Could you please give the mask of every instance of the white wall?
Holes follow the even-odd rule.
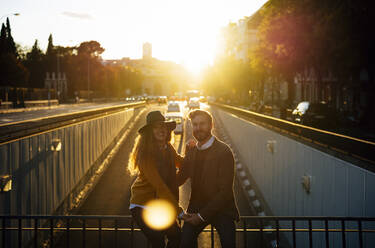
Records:
[[[274,215],[279,216],[358,216],[375,217],[375,174],[306,145],[250,122],[243,120],[232,114],[215,108],[216,118],[220,118],[223,125],[234,146],[241,156],[255,181]],[[302,177],[305,175],[311,176],[311,194],[306,193],[302,186]],[[314,247],[325,247],[323,234],[315,234]],[[340,247],[341,236],[333,234],[331,242],[334,247]],[[274,141],[275,152],[271,153],[267,149],[268,141]],[[355,239],[348,238],[348,247],[357,247]],[[356,223],[347,223],[347,227],[357,227]],[[301,237],[297,240],[302,244],[307,240]],[[366,248],[370,246],[374,240],[368,240]]]

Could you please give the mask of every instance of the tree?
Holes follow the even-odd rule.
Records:
[[[14,55],[10,54],[2,54],[0,57],[0,86],[27,87],[28,72],[27,70],[22,64]]]
[[[7,49],[8,53],[12,54],[17,58],[18,58],[18,54],[17,49],[15,43],[11,34],[11,29],[9,19],[8,17],[6,20],[6,27],[7,45],[8,46]]]
[[[30,52],[26,54],[25,67],[29,70],[30,74],[28,86],[34,88],[44,88],[45,67],[44,59],[44,55],[40,48],[39,49],[38,40],[35,40],[35,42]]]
[[[48,43],[46,53],[47,57],[48,56],[54,55],[54,51],[53,38],[51,33],[48,38]]]
[[[1,54],[6,54],[8,50],[7,49],[7,39],[6,28],[4,24],[2,24],[2,26],[0,36],[0,54],[3,55]]]
[[[96,41],[90,41],[86,42],[82,42],[78,48],[78,56],[86,56],[95,57],[97,58],[103,53],[105,49],[101,47],[100,43]]]
[[[23,66],[18,57],[17,49],[11,34],[11,30],[9,20],[7,17],[6,26],[3,23],[0,34],[0,86],[26,86],[27,84],[28,73],[27,69]]]

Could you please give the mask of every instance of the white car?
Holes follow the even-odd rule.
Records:
[[[170,121],[174,120],[176,123],[176,128],[174,129],[174,133],[177,134],[182,134],[184,130],[184,117],[183,113],[179,112],[168,112],[165,114],[166,120]]]
[[[170,112],[180,112],[180,105],[178,103],[174,102],[169,102],[171,103],[168,103],[167,109],[167,113]]]
[[[200,99],[198,98],[190,98],[188,105],[189,108],[191,109],[196,108],[200,108]]]

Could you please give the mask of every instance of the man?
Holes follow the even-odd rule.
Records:
[[[182,185],[189,177],[191,180],[191,195],[187,213],[182,216],[184,220],[184,225],[182,231],[181,247],[185,248],[197,247],[197,238],[200,232],[209,224],[213,225],[219,233],[222,248],[234,248],[236,243],[235,240],[235,225],[234,221],[239,219],[239,215],[234,196],[233,188],[235,171],[233,154],[228,146],[212,135],[213,122],[211,114],[206,111],[197,109],[189,113],[189,119],[191,120],[193,131],[193,135],[197,141],[197,145],[187,152],[183,163],[177,175],[177,184]]]

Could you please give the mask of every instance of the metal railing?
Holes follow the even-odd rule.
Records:
[[[73,124],[75,125],[82,122],[117,113],[129,108],[133,108],[145,106],[145,101],[142,102],[126,103],[119,105],[106,107],[102,107],[95,109],[87,110],[83,110],[71,113],[67,113],[44,117],[14,122],[2,124],[0,124],[0,145],[12,142],[19,139],[60,128]]]
[[[147,242],[133,222],[131,216],[0,216],[1,226],[0,232],[1,240],[1,247],[129,247],[148,247]],[[375,243],[375,218],[357,217],[274,217],[242,216],[236,227],[238,247],[317,247],[373,247]],[[216,231],[210,226],[202,231],[210,234],[211,247],[215,247],[215,239]]]

